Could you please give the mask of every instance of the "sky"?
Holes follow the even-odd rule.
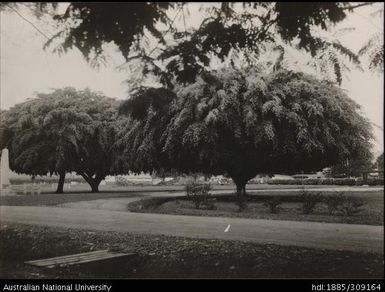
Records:
[[[128,98],[126,81],[128,72],[116,70],[118,66],[124,63],[124,59],[111,48],[110,61],[105,67],[102,66],[98,69],[92,68],[84,59],[79,51],[73,50],[61,56],[48,50],[43,50],[43,46],[47,39],[30,24],[19,15],[13,12],[0,12],[0,35],[1,39],[0,56],[1,73],[0,86],[0,109],[7,109],[12,106],[34,96],[34,92],[46,92],[53,88],[71,86],[81,89],[87,87],[93,90],[100,91],[108,96],[123,99]],[[376,156],[383,151],[383,74],[373,73],[366,71],[352,70],[340,86],[347,91],[348,95],[362,107],[362,112],[374,125],[373,129],[375,137],[374,150]],[[334,30],[353,27],[354,31],[347,33],[339,38],[340,42],[356,53],[369,37],[375,33],[383,31],[383,16],[372,17],[373,7],[364,7],[355,10],[353,14],[337,26]],[[38,20],[31,15],[28,10],[21,6],[17,8],[21,15],[36,26],[42,32],[48,36],[54,35],[51,22],[47,19]],[[189,3],[190,15],[186,19],[188,27],[193,27],[200,23],[202,16],[198,9],[199,3]],[[375,7],[383,7],[383,3],[377,3]]]

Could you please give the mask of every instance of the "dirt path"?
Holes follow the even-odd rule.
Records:
[[[299,246],[339,250],[361,251],[383,253],[383,241],[384,231],[383,226],[374,226],[347,224],[339,224],[308,222],[301,222],[270,220],[263,220],[232,218],[185,216],[154,214],[145,214],[106,210],[48,207],[4,206],[0,206],[0,213],[1,225],[8,221],[18,223],[42,225],[94,230],[112,231],[149,234],[160,234],[199,238],[234,240],[262,243],[270,243],[283,245]]]

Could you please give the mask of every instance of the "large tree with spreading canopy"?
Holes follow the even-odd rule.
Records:
[[[326,166],[330,166],[351,157],[367,159],[370,155],[371,126],[369,122],[362,116],[356,103],[347,97],[343,90],[330,83],[317,80],[310,75],[283,70],[267,73],[255,67],[243,70],[225,69],[201,75],[196,82],[188,86],[176,88],[175,92],[161,88],[144,88],[122,105],[121,111],[129,115],[132,121],[132,126],[120,143],[124,145],[132,163],[139,170],[175,169],[182,172],[200,172],[210,174],[228,174],[237,185],[237,192],[240,196],[245,193],[247,181],[261,173],[292,172],[319,170]]]
[[[93,192],[97,192],[100,182],[109,174],[124,172],[122,163],[118,168],[114,163],[118,155],[113,148],[120,127],[127,123],[117,117],[119,102],[114,99],[105,97],[101,94],[88,90],[77,90],[73,88],[55,89],[49,94],[39,93],[36,98],[14,106],[3,115],[1,128],[2,138],[2,147],[8,147],[10,155],[10,168],[16,172],[32,175],[38,175],[55,174],[59,175],[58,193],[63,192],[63,186],[66,173],[75,172],[83,177],[90,186]]]

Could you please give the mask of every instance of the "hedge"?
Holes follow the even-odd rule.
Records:
[[[364,185],[363,179],[361,178],[356,179],[352,178],[326,178],[324,179],[302,179],[304,180],[299,179],[287,180],[283,179],[279,180],[269,180],[267,184],[278,185],[333,185],[340,185],[355,186],[359,186]],[[376,185],[384,185],[384,178],[369,178],[367,181],[367,185],[373,186]]]

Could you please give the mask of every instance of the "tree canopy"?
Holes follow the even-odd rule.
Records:
[[[75,172],[83,177],[90,185],[93,191],[97,191],[100,181],[104,179],[106,175],[119,172],[119,168],[115,167],[113,145],[115,141],[121,119],[117,121],[117,110],[120,102],[89,90],[78,91],[73,88],[55,89],[52,93],[45,94],[39,93],[36,98],[17,105],[12,108],[5,114],[2,127],[6,139],[3,145],[8,147],[10,155],[10,168],[19,173],[34,175],[60,174],[60,182],[57,190],[62,193],[65,173],[70,172]]]
[[[143,89],[122,105],[121,111],[126,112],[132,120],[132,126],[120,143],[126,145],[132,163],[140,169],[149,171],[156,170],[160,167],[185,172],[200,172],[210,174],[226,174],[232,177],[238,188],[244,190],[246,182],[259,173],[293,172],[318,170],[333,165],[350,157],[370,157],[371,124],[360,114],[358,105],[346,96],[342,90],[330,83],[320,81],[306,74],[282,70],[269,73],[263,73],[254,67],[247,70],[225,69],[210,73],[202,74],[195,83],[185,87],[176,88],[174,92],[161,88]]]
[[[106,44],[114,44],[130,66],[136,68],[130,81],[135,89],[141,86],[144,78],[155,78],[165,86],[172,88],[176,82],[194,83],[197,77],[204,71],[210,70],[213,62],[227,60],[234,65],[240,60],[250,65],[257,63],[262,52],[271,50],[277,47],[285,54],[285,45],[308,53],[320,63],[316,66],[323,75],[329,75],[330,79],[340,84],[343,77],[343,73],[349,69],[348,63],[360,67],[360,56],[368,56],[371,69],[383,71],[383,38],[375,36],[356,53],[341,44],[337,38],[325,38],[321,32],[328,30],[345,19],[349,13],[360,7],[374,4],[375,2],[246,2],[224,2],[203,4],[199,13],[203,15],[199,27],[188,26],[189,4],[185,2],[165,2],[159,3],[143,2],[121,3],[98,3],[70,2],[64,13],[59,13],[56,4],[39,4],[34,11],[50,12],[59,25],[57,33],[47,41],[46,47],[53,47],[54,51],[65,52],[74,48],[79,49],[87,61],[93,64],[98,64],[104,61]],[[9,7],[10,3],[5,2],[3,7]]]
[[[384,153],[383,153],[379,155],[376,160],[374,166],[376,168],[380,171],[384,171]],[[383,172],[382,175],[383,177]]]

